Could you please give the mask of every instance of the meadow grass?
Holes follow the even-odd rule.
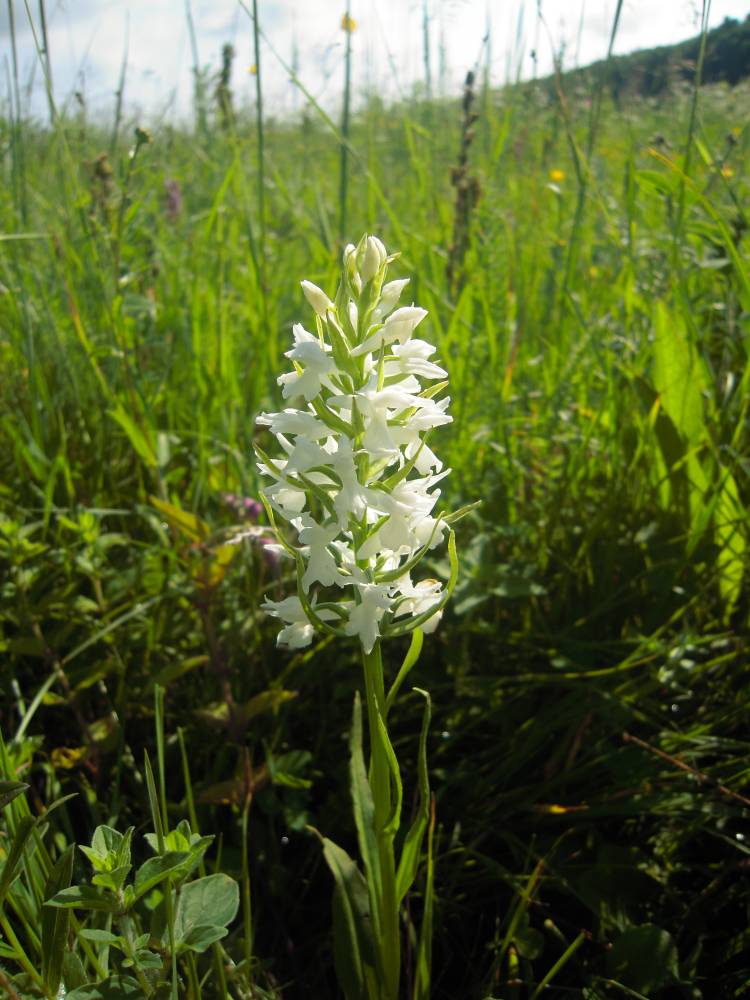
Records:
[[[395,271],[414,276],[408,295],[429,309],[430,338],[451,375],[453,425],[440,431],[440,453],[455,472],[444,482],[447,508],[481,498],[483,506],[457,527],[462,578],[439,632],[428,638],[413,682],[432,691],[431,784],[437,795],[433,985],[435,998],[570,996],[741,997],[750,983],[746,890],[736,876],[746,863],[747,685],[743,672],[748,622],[747,535],[750,270],[747,240],[747,88],[674,89],[660,101],[631,97],[616,107],[598,84],[570,89],[565,79],[479,93],[471,123],[454,100],[369,102],[339,129],[313,102],[289,122],[238,112],[226,129],[205,109],[195,130],[120,120],[112,131],[88,119],[84,103],[40,126],[9,98],[0,125],[0,537],[3,770],[28,782],[31,814],[71,791],[9,896],[0,967],[15,973],[9,935],[30,927],[54,860],[68,843],[88,843],[97,824],[144,827],[189,818],[193,830],[216,835],[205,870],[229,872],[241,882],[241,914],[221,948],[188,974],[185,996],[335,996],[329,936],[329,878],[308,825],[354,843],[341,762],[358,673],[356,651],[327,640],[294,655],[278,651],[258,603],[294,590],[255,540],[226,544],[241,518],[231,497],[258,497],[254,417],[279,403],[277,380],[293,322],[305,316],[298,281],[306,276],[332,294],[343,241],[374,232],[404,254]],[[392,709],[393,738],[406,775],[416,773],[419,701],[408,695]],[[145,793],[144,746],[157,762],[158,809]],[[30,809],[16,799],[3,852]],[[41,939],[28,932],[29,962],[42,961]],[[416,963],[408,933],[404,943],[407,972]],[[457,254],[455,209],[467,238]],[[471,184],[472,198],[458,199],[456,184]],[[406,913],[422,909],[415,892]]]

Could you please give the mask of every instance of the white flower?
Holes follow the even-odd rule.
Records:
[[[386,361],[384,367],[385,377],[391,377],[399,373],[410,374],[428,379],[438,379],[447,377],[448,372],[426,359],[435,353],[436,348],[422,340],[414,339],[402,344],[393,345],[392,351],[397,361]]]
[[[388,317],[380,328],[352,351],[352,357],[358,357],[367,353],[380,350],[381,346],[388,345],[397,341],[402,345],[410,338],[414,328],[427,316],[427,311],[419,307],[411,306],[399,308]]]
[[[267,600],[260,606],[270,615],[279,618],[285,622],[285,626],[279,633],[277,637],[277,645],[284,646],[294,649],[301,648],[310,644],[314,634],[314,627],[309,621],[298,596],[291,596],[279,602]],[[315,613],[324,621],[329,621],[337,617],[335,613],[327,609],[316,609]]]
[[[273,508],[289,521],[304,510],[307,498],[305,492],[285,485],[280,479],[273,486],[264,488],[263,493]]]
[[[337,560],[329,548],[337,537],[340,529],[337,522],[323,526],[318,524],[309,515],[302,518],[302,528],[299,533],[299,539],[307,549],[307,567],[302,579],[303,586],[308,590],[313,583],[318,582],[324,586],[335,584],[343,585],[349,581],[347,577],[341,574]]]
[[[399,606],[397,613],[397,618],[407,613],[416,617],[428,611],[437,605],[442,595],[442,586],[439,581],[426,579],[413,586],[407,574],[405,579],[399,581],[399,589],[401,594],[407,598]],[[420,626],[423,632],[428,633],[434,632],[442,616],[442,609],[439,609]]]
[[[373,313],[373,323],[380,323],[393,309],[398,301],[403,290],[409,282],[410,279],[400,279],[389,282],[383,286],[381,294],[380,300]]]
[[[293,328],[295,347],[284,355],[298,363],[303,370],[281,375],[277,381],[283,388],[282,393],[285,399],[295,395],[303,395],[308,402],[318,395],[324,382],[325,377],[335,370],[335,362],[326,354],[332,350],[329,345],[321,344],[318,338],[308,332],[299,324],[295,324]]]
[[[440,492],[428,493],[427,489],[440,477],[436,476],[418,480],[405,480],[395,486],[391,492],[383,495],[381,502],[383,508],[389,515],[388,521],[381,527],[379,533],[384,545],[394,550],[415,549],[426,543],[434,528],[437,534],[436,521],[430,515]]]
[[[328,452],[308,438],[298,435],[295,444],[289,454],[289,458],[286,465],[286,472],[304,473],[311,469],[328,465],[330,458]],[[282,437],[277,434],[277,438]]]
[[[430,580],[413,583],[411,578],[425,553],[442,543],[447,523],[433,511],[441,491],[436,485],[448,472],[425,441],[425,433],[450,422],[447,397],[439,398],[435,381],[446,379],[446,371],[434,361],[435,347],[412,335],[427,313],[416,305],[396,307],[408,279],[384,281],[391,258],[379,238],[370,235],[345,249],[342,281],[334,301],[315,285],[303,280],[302,291],[316,315],[317,336],[294,324],[294,346],[286,355],[295,367],[278,378],[284,398],[304,396],[304,403],[258,416],[257,425],[274,435],[282,457],[269,457],[259,450],[258,470],[272,481],[262,490],[270,509],[286,522],[290,529],[276,528],[298,560],[300,595],[279,602],[266,601],[264,609],[285,623],[277,641],[297,649],[311,642],[315,628],[326,622],[339,634],[358,638],[366,654],[390,631],[400,634],[418,625],[427,632],[436,627],[447,595],[439,582]],[[435,609],[424,624],[419,617]]]
[[[321,423],[315,415],[305,411],[288,408],[278,413],[270,414],[263,413],[258,416],[256,421],[259,425],[268,426],[274,434],[292,434],[304,436],[313,441],[319,441],[326,438],[330,435],[330,430],[325,424]]]
[[[341,486],[333,501],[340,527],[345,530],[351,517],[361,521],[373,499],[373,491],[367,488],[359,479],[355,462],[355,455],[349,438],[342,438],[337,443],[337,449],[330,459],[332,471],[340,478]]]
[[[352,636],[358,635],[366,653],[370,653],[379,634],[379,624],[387,610],[393,606],[393,599],[388,595],[391,588],[383,584],[367,583],[356,585],[360,600],[349,613],[349,620],[345,627],[345,634]]]

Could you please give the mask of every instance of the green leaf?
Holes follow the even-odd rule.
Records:
[[[91,880],[94,885],[109,889],[113,892],[117,893],[122,887],[132,867],[128,864],[111,870],[112,871],[103,871],[94,875]]]
[[[379,853],[375,828],[375,814],[373,797],[367,774],[363,751],[362,707],[359,692],[356,692],[354,702],[352,724],[349,741],[350,757],[350,790],[360,853],[364,863],[366,875],[366,882],[369,895],[369,910],[373,916],[375,937],[379,936],[377,900],[382,897],[382,877]]]
[[[297,697],[299,692],[275,688],[261,692],[252,698],[241,707],[240,712],[243,722],[248,722],[260,714],[270,711],[277,713],[280,707],[287,702]]]
[[[678,961],[678,951],[670,933],[650,923],[638,927],[630,928],[620,935],[607,955],[607,969],[610,976],[628,987],[641,993],[649,994],[662,986],[679,978]]]
[[[541,955],[544,947],[544,937],[541,932],[528,926],[517,929],[513,937],[513,941],[520,955],[529,960],[535,960]]]
[[[112,932],[103,929],[89,928],[84,928],[78,931],[78,936],[96,943],[106,945],[113,945],[119,947],[122,939]]]
[[[411,641],[405,657],[394,681],[388,693],[385,704],[384,715],[386,719],[398,692],[401,686],[418,659],[423,645],[423,639],[424,633],[418,628],[413,631]]]
[[[158,461],[154,446],[151,440],[149,430],[141,427],[119,402],[116,407],[109,411],[109,415],[117,422],[124,431],[134,449],[147,465],[153,468],[158,467]]]
[[[725,617],[729,616],[741,593],[747,555],[746,527],[747,517],[735,479],[729,472],[722,473],[723,477],[714,512],[715,535],[718,549],[717,566],[719,573],[719,588],[725,607]]]
[[[457,601],[453,606],[453,613],[457,616],[462,616],[472,611],[486,602],[490,595],[486,592],[479,594],[471,594]]]
[[[173,681],[190,671],[208,663],[210,658],[205,653],[182,660],[178,660],[169,664],[161,669],[154,678],[154,682],[166,688]]]
[[[144,768],[149,802],[159,853],[163,853],[165,849],[164,840],[164,824],[156,788],[153,771],[147,749],[144,752]]]
[[[431,717],[431,701],[428,693],[419,689],[415,689],[425,697],[418,755],[419,805],[416,817],[405,838],[396,875],[396,897],[399,904],[413,884],[419,865],[422,844],[429,817],[430,801],[430,793],[427,763],[427,738]]]
[[[193,514],[175,505],[152,495],[149,499],[151,503],[166,519],[172,529],[182,534],[194,542],[206,541],[211,533],[209,525]]]
[[[312,760],[312,756],[308,751],[292,750],[278,755],[267,753],[266,762],[272,784],[297,789],[306,789],[312,787],[312,781],[304,777],[304,772]]]
[[[378,732],[388,767],[392,788],[392,799],[390,811],[382,831],[393,838],[398,830],[400,825],[403,794],[403,789],[398,762],[390,740],[386,725],[379,711],[376,710],[376,716]]]
[[[307,789],[312,787],[312,781],[295,775],[288,774],[282,771],[272,771],[272,784],[295,789]]]
[[[136,980],[128,976],[114,975],[99,983],[91,983],[79,987],[66,994],[66,1000],[129,1000],[143,1000],[143,990]]]
[[[490,591],[494,595],[510,599],[515,599],[533,596],[541,596],[546,594],[546,589],[540,584],[518,572],[509,571],[499,575],[499,583]]]
[[[96,887],[85,885],[79,885],[70,887],[59,892],[43,904],[49,907],[56,907],[77,908],[101,912],[117,912],[119,905],[115,898],[100,891]]]
[[[280,689],[269,689],[255,696],[245,703],[230,709],[225,702],[217,702],[211,703],[195,711],[195,715],[208,723],[224,726],[230,721],[230,717],[239,723],[246,724],[254,718],[263,713],[270,711],[277,713],[280,707],[287,702],[296,698],[298,692]]]
[[[102,858],[111,852],[116,856],[118,866],[130,863],[130,845],[134,828],[129,828],[124,835],[117,830],[105,825],[100,825],[95,831],[92,840],[92,847]]]
[[[12,884],[18,875],[22,861],[26,844],[36,824],[34,818],[30,816],[24,816],[18,824],[12,844],[8,852],[0,877],[0,908]]]
[[[81,986],[85,985],[87,977],[82,963],[78,955],[70,951],[64,953],[63,962],[63,977],[66,989],[70,996],[70,992]]]
[[[48,993],[56,994],[63,974],[63,960],[65,955],[70,916],[68,909],[43,908],[41,933],[42,951],[42,973],[43,981]],[[75,845],[70,845],[60,857],[52,868],[44,890],[44,898],[48,899],[60,891],[69,887],[71,883]]]
[[[659,300],[654,309],[654,352],[653,381],[661,406],[678,432],[693,452],[709,439],[704,416],[704,394],[710,383],[704,361],[692,342],[681,316],[674,311],[669,311],[664,303]],[[692,528],[696,528],[703,506],[703,496],[708,485],[699,457],[693,453],[688,458],[687,471],[690,489],[689,496]]]
[[[140,969],[161,969],[163,966],[163,959],[156,953],[147,949],[143,949],[138,951],[135,963]]]
[[[422,920],[417,948],[415,967],[415,982],[413,1000],[431,1000],[431,981],[434,899],[434,873],[435,869],[434,846],[435,812],[434,797],[431,797],[427,837],[427,853]]]
[[[27,783],[16,781],[11,781],[5,780],[0,782],[0,809],[2,809],[29,787]]]
[[[235,880],[222,873],[218,873],[201,878],[182,887],[178,894],[174,925],[175,941],[178,945],[184,943],[194,928],[211,926],[226,927],[235,917],[239,907],[239,889]]]
[[[228,932],[226,927],[215,925],[203,924],[191,928],[180,943],[181,948],[190,950],[200,953],[204,952],[210,946],[224,937]]]
[[[374,952],[367,885],[363,876],[349,855],[330,840],[323,838],[324,857],[334,877],[333,912],[334,960],[338,980],[347,1000],[368,1000],[367,979],[372,973]]]
[[[445,524],[452,525],[464,517],[473,510],[478,508],[482,504],[482,500],[477,500],[462,507],[444,516],[443,520]]]
[[[134,883],[135,893],[135,899],[138,899],[186,862],[191,860],[191,853],[187,851],[167,851],[165,854],[149,859],[137,870]]]
[[[687,333],[682,316],[670,308],[662,301],[656,301],[654,311],[654,384],[662,399],[662,405],[680,432],[690,441],[698,440],[704,436],[703,405],[702,392],[707,386],[708,380],[703,359],[698,354]]]
[[[214,839],[211,835],[202,837],[198,834],[192,833],[189,823],[183,819],[176,828],[168,832],[163,838],[163,847],[166,852],[182,852],[185,856],[185,860],[174,869],[174,881],[178,882],[186,879],[200,862],[208,847]],[[159,849],[159,841],[155,833],[145,834],[145,838],[152,850],[156,853]]]

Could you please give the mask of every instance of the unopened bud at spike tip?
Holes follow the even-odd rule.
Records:
[[[308,302],[315,312],[320,318],[324,318],[329,310],[333,308],[333,304],[327,295],[315,284],[306,280],[300,282],[304,294]]]
[[[359,268],[359,272],[363,285],[372,280],[378,273],[380,269],[385,263],[387,259],[387,252],[382,242],[376,237],[372,236],[368,236],[365,243],[364,250]]]

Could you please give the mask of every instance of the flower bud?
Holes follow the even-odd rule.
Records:
[[[350,289],[354,296],[359,296],[362,290],[362,281],[357,266],[357,248],[352,244],[347,244],[343,252],[344,272],[344,276],[351,287]]]
[[[308,302],[315,312],[321,318],[325,318],[328,310],[333,308],[333,304],[330,299],[320,288],[310,281],[304,280],[301,283],[302,290]]]
[[[387,260],[387,253],[383,243],[376,237],[367,235],[364,246],[360,248],[358,255],[359,261],[359,273],[364,286],[376,276]]]

